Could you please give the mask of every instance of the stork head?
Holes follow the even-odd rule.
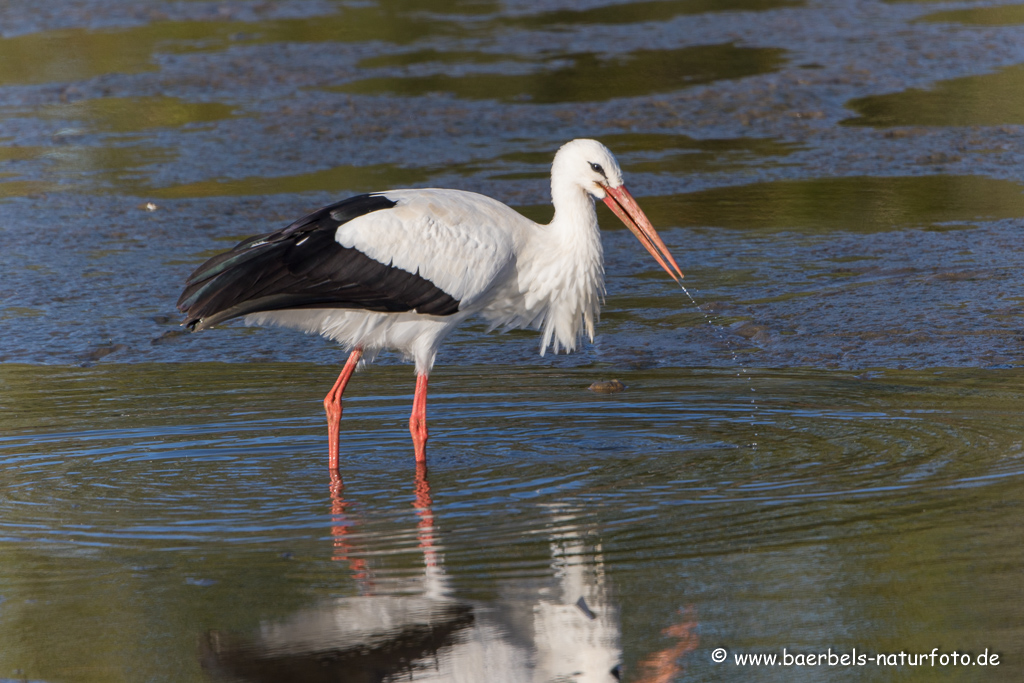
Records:
[[[584,190],[597,199],[606,199],[606,187],[621,187],[623,183],[621,171],[617,161],[607,147],[595,140],[587,139],[576,139],[565,144],[557,151],[552,168],[552,179],[565,179],[578,185]]]
[[[622,173],[618,163],[610,151],[598,141],[589,139],[577,139],[564,144],[556,153],[552,167],[552,192],[554,197],[558,191],[557,184],[566,182],[576,185],[594,198],[602,200],[638,239],[670,276],[678,282],[683,278],[683,274],[653,226],[623,183]]]

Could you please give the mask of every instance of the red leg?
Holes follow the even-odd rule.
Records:
[[[426,444],[428,437],[428,433],[426,419],[427,375],[421,373],[417,378],[416,388],[412,412],[409,424],[414,446],[416,463],[426,463]]]
[[[340,421],[342,414],[342,395],[349,380],[362,354],[362,349],[357,347],[351,353],[345,365],[333,387],[324,399],[324,407],[327,415],[329,431],[329,466],[332,482],[340,478],[339,469],[339,455]]]

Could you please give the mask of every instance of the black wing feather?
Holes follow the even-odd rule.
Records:
[[[388,312],[414,311],[434,315],[451,315],[458,311],[459,302],[425,278],[371,258],[356,249],[343,247],[334,239],[338,226],[359,216],[394,207],[397,203],[384,196],[367,194],[353,197],[315,211],[279,231],[246,239],[229,251],[214,256],[192,273],[176,306],[187,316],[183,324],[193,329],[202,329],[222,321],[255,312],[303,308],[346,308]]]

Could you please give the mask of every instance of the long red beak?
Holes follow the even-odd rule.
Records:
[[[606,185],[602,185],[606,192],[604,202],[649,251],[655,259],[676,282],[680,283],[684,276],[662,240],[649,220],[625,186],[614,188]]]

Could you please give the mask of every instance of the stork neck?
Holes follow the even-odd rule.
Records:
[[[576,348],[582,333],[592,339],[604,291],[603,278],[603,252],[594,201],[576,182],[559,183],[557,172],[552,181],[552,200],[556,213],[549,225],[532,233],[537,236],[530,246],[532,256],[523,261],[519,284],[527,293],[525,303],[530,324],[543,328],[542,352],[550,345],[556,353],[561,349],[572,350]]]
[[[590,231],[596,233],[598,229],[597,217],[593,198],[575,182],[559,182],[557,178],[552,178],[552,202],[556,211],[550,225],[558,230],[571,232],[584,231]]]

